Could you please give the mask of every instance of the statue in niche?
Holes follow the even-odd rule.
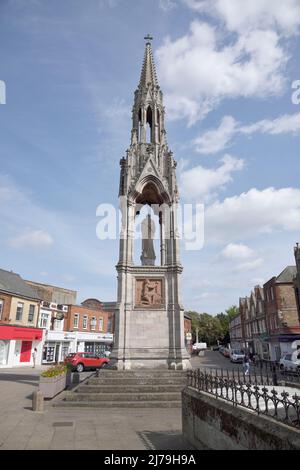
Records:
[[[142,235],[142,253],[140,258],[143,266],[154,266],[156,257],[155,253],[153,240],[155,233],[155,224],[150,215],[148,215],[143,221],[141,225]]]

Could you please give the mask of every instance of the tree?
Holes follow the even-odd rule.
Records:
[[[200,313],[193,311],[186,312],[191,316],[192,329],[192,333],[193,341],[196,341],[196,332],[198,329],[198,337],[200,342],[206,342],[208,346],[214,345],[219,341],[222,343],[226,344],[230,342],[229,333],[229,326],[230,322],[234,316],[238,313],[238,308],[234,305],[225,310],[225,313],[220,313],[214,316],[210,314],[206,313]]]

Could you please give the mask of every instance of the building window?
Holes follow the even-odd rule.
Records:
[[[29,309],[28,322],[31,323],[34,321],[35,307],[36,306],[31,304],[29,307]]]
[[[104,321],[102,317],[100,317],[99,320],[99,331],[103,331],[103,323]]]
[[[83,320],[83,329],[87,329],[88,325],[88,316],[86,315],[84,315]]]
[[[73,328],[78,328],[79,322],[79,314],[74,314],[73,323]]]
[[[4,300],[2,299],[0,299],[0,321],[2,318],[2,316],[4,308]]]
[[[92,317],[90,324],[91,322],[91,330],[95,330],[96,326],[96,317]]]
[[[17,306],[16,317],[16,321],[21,321],[22,319],[23,312],[24,308],[24,304],[22,303],[18,303]]]
[[[58,331],[63,331],[63,329],[64,321],[62,320],[54,319],[53,326],[53,330]]]
[[[49,313],[46,313],[42,312],[40,316],[39,323],[39,327],[42,328],[48,328],[48,325]]]

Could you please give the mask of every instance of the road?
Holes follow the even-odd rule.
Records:
[[[217,351],[206,350],[202,358],[196,355],[192,357],[191,362],[194,369],[198,368],[203,369],[212,369],[213,373],[217,370],[219,376],[223,370],[223,375],[227,375],[227,371],[229,371],[229,375],[238,378],[238,376],[243,377],[243,364],[236,364],[231,362],[230,359],[225,357]],[[263,363],[262,370],[259,365],[255,366],[252,362],[250,365],[250,377],[251,381],[257,380],[258,383],[272,384],[274,379],[270,364]],[[287,372],[282,373],[279,369],[276,369],[276,375],[277,381],[293,382],[300,383],[300,376],[293,373]]]
[[[238,371],[238,368],[241,372],[244,366],[241,364],[237,364],[231,363],[230,359],[225,357],[217,351],[208,350],[204,352],[204,356],[200,357],[196,355],[192,356],[191,360],[193,368],[215,368],[227,370],[231,370]]]

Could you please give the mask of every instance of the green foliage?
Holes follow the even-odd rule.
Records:
[[[47,378],[55,377],[65,374],[68,370],[68,366],[67,366],[64,364],[58,364],[49,368],[40,375],[43,377],[49,377]]]
[[[191,316],[192,329],[193,341],[196,341],[197,336],[196,332],[198,329],[198,336],[199,342],[206,342],[208,346],[215,345],[218,341],[222,343],[229,343],[229,326],[230,322],[234,316],[238,313],[238,308],[235,306],[231,306],[224,313],[220,313],[214,316],[206,313],[200,313],[193,311],[186,312]]]

